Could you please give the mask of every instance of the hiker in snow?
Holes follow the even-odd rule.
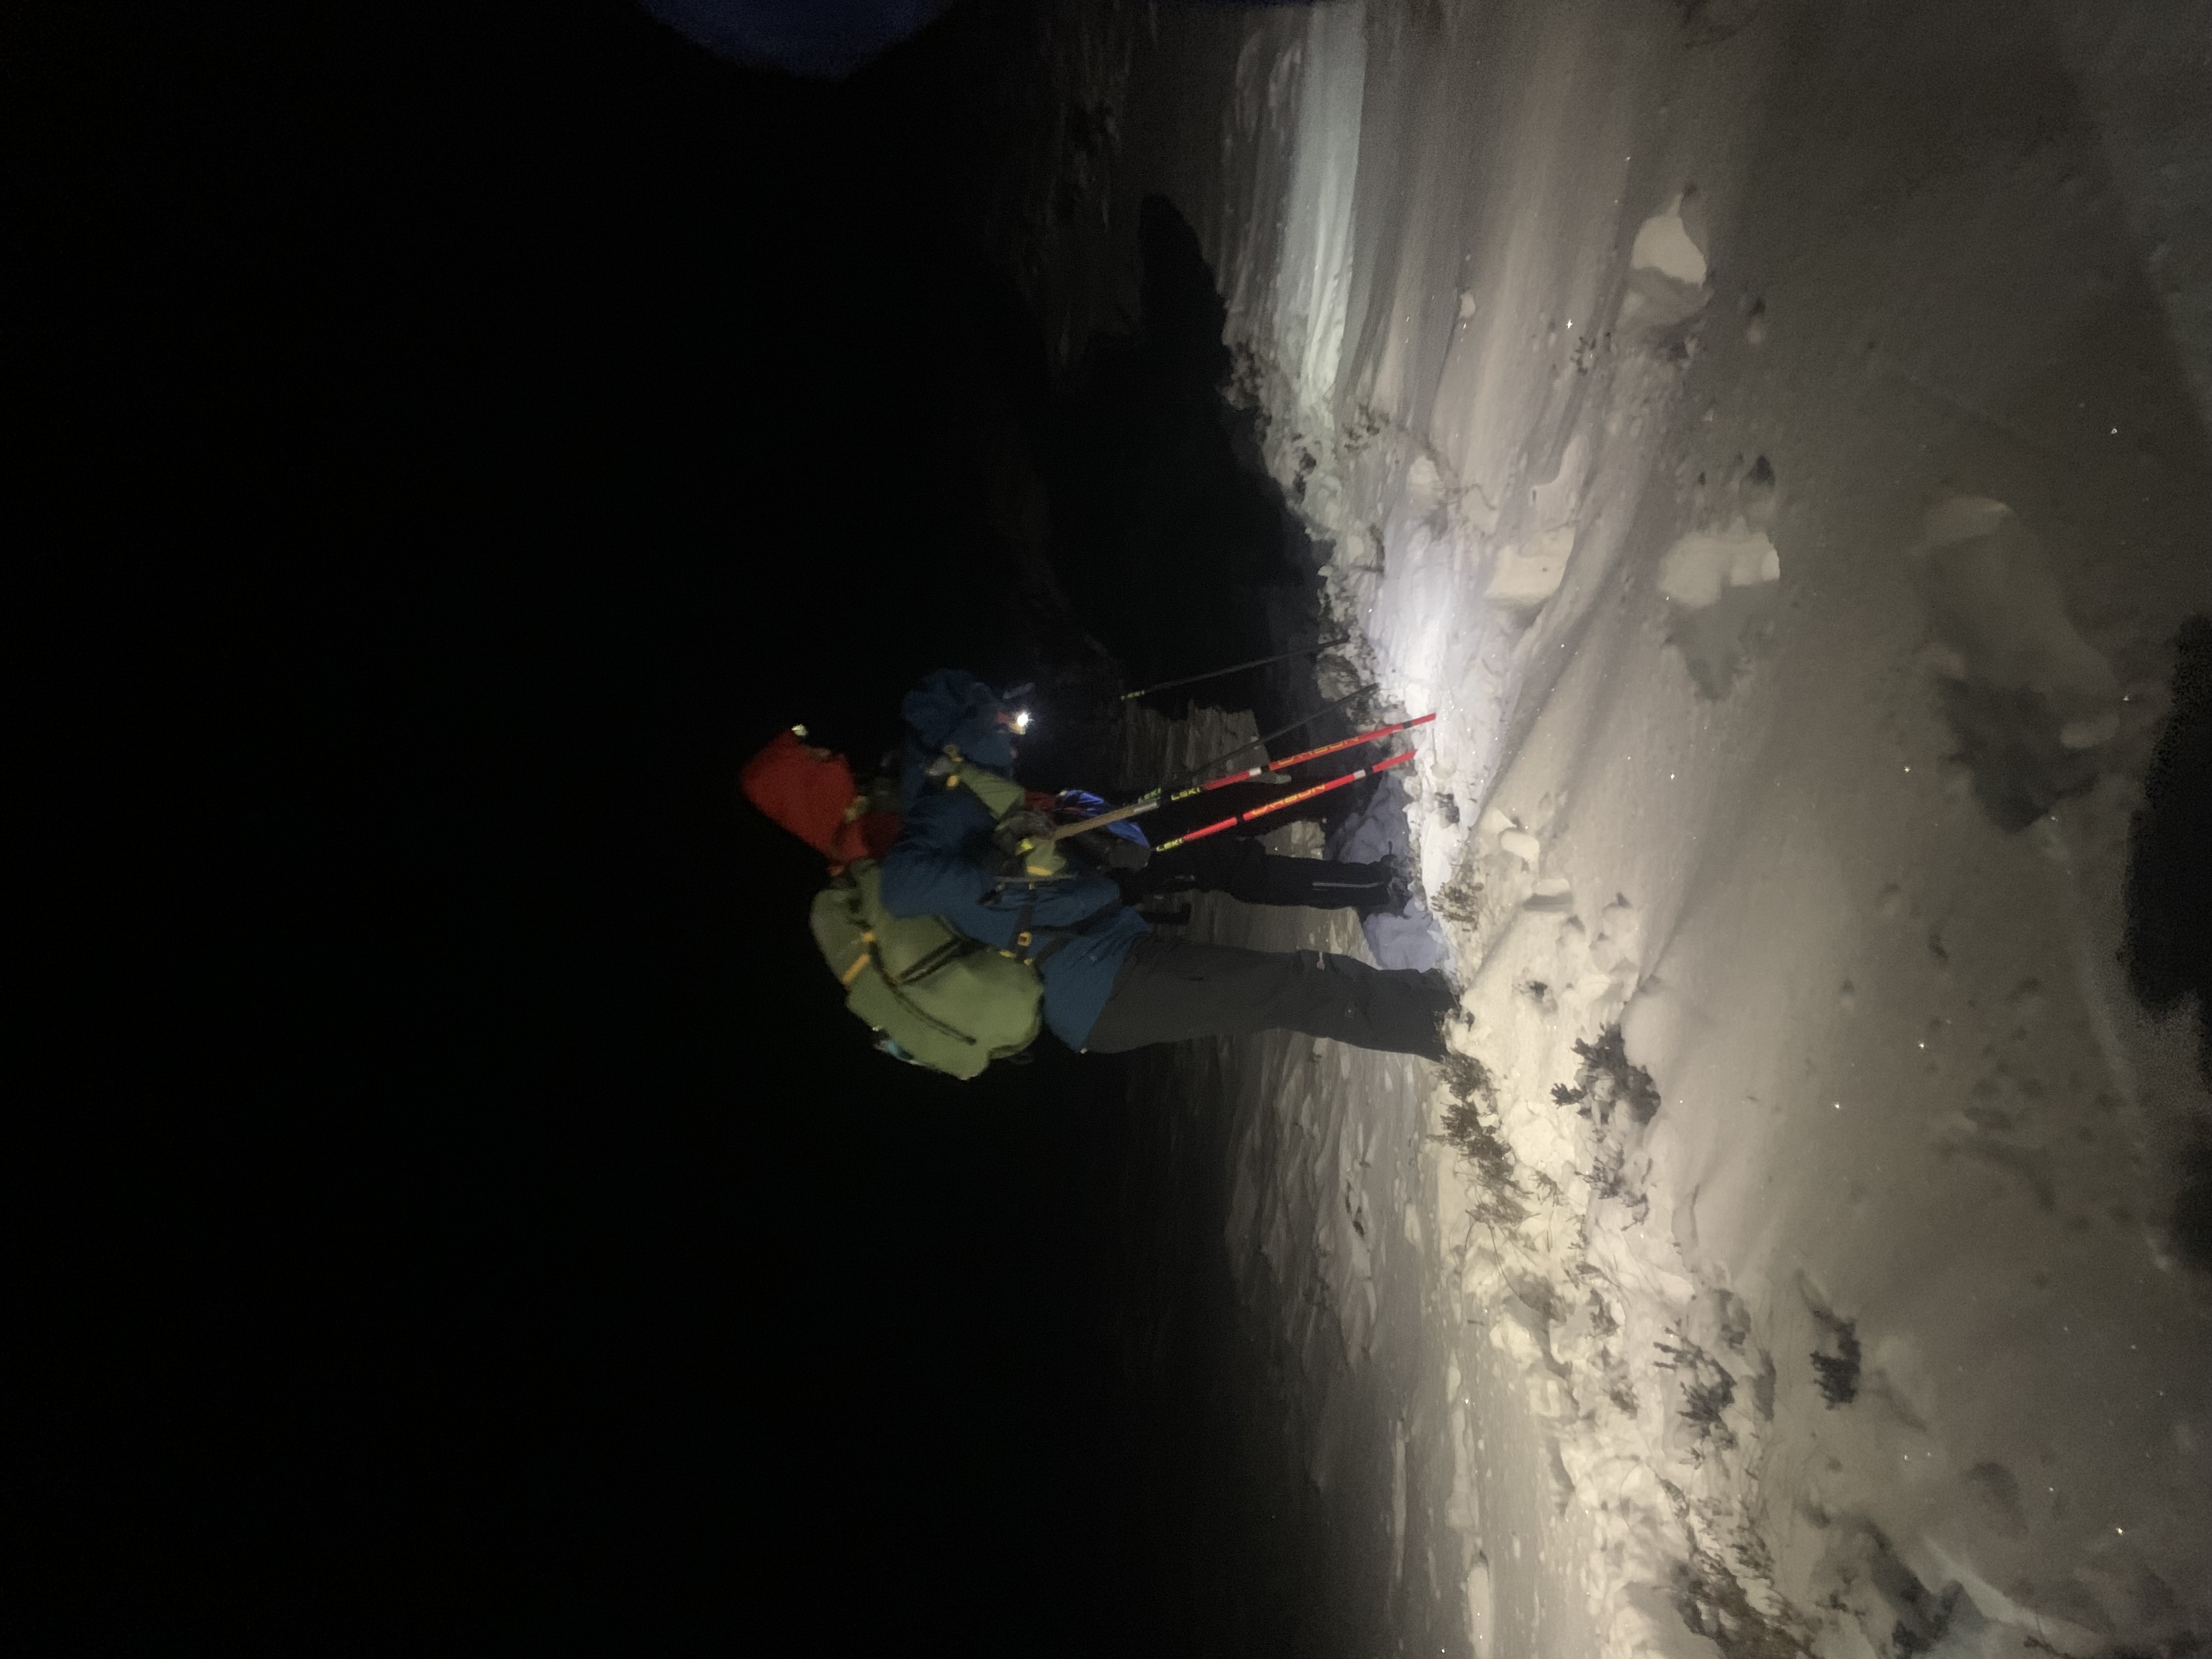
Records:
[[[961,935],[1034,969],[1042,984],[1043,1022],[1071,1048],[1109,1052],[1200,1036],[1291,1030],[1378,1050],[1443,1057],[1441,1021],[1456,1000],[1441,973],[1375,969],[1352,957],[1316,951],[1266,952],[1180,940],[1155,933],[1109,876],[1077,863],[1038,866],[1025,848],[1051,848],[1050,822],[1009,779],[1018,719],[985,684],[963,672],[942,671],[927,678],[902,703],[909,741],[899,786],[903,825],[879,865],[879,902],[890,917],[939,917]],[[1189,869],[1190,885],[1218,887],[1261,902],[1371,904],[1387,900],[1390,876],[1372,867],[1273,857],[1249,842]]]

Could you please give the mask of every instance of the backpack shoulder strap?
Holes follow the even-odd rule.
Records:
[[[1018,915],[1014,938],[1015,948],[1002,951],[1001,954],[1017,957],[1041,972],[1045,963],[1078,938],[1087,934],[1124,907],[1117,896],[1073,923],[1059,926],[1038,927],[1032,924],[1035,901],[1025,903]],[[1041,950],[1031,951],[1039,934],[1049,936]]]
[[[953,745],[948,745],[943,755],[927,769],[927,775],[939,781],[945,788],[963,788],[986,809],[994,827],[1027,805],[1028,792],[1018,783],[966,761]],[[1066,872],[1066,860],[1054,842],[1024,842],[1018,849],[1023,860],[1024,875],[1017,878],[1033,882],[1053,879]]]

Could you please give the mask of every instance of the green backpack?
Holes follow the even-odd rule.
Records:
[[[827,963],[847,988],[847,1007],[892,1045],[890,1051],[929,1068],[965,1079],[979,1075],[992,1060],[1009,1058],[1030,1046],[1040,1030],[1041,984],[1036,971],[1024,961],[972,941],[935,916],[894,918],[881,905],[877,864],[865,860],[853,864],[815,898],[809,915],[812,933]]]

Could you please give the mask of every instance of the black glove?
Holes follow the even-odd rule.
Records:
[[[1093,858],[1109,870],[1133,871],[1140,870],[1147,865],[1152,855],[1150,848],[1108,830],[1088,832],[1079,839]]]

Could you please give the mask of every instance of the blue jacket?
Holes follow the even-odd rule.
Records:
[[[939,670],[928,676],[903,700],[901,711],[908,732],[901,776],[901,805],[909,811],[932,783],[924,770],[950,744],[965,757],[1002,776],[1010,775],[1013,759],[1012,732],[1000,720],[1005,706],[995,692],[975,677],[962,671]]]
[[[1025,905],[1034,929],[1092,924],[1054,951],[1041,968],[1046,1023],[1064,1043],[1080,1050],[1108,999],[1131,943],[1150,929],[1136,913],[1121,905],[1119,887],[1101,874],[1073,874],[1032,887],[997,889],[992,815],[970,793],[926,777],[923,769],[949,742],[988,769],[1003,770],[1012,763],[1011,738],[997,720],[999,700],[971,676],[948,671],[932,675],[904,703],[910,742],[902,781],[904,826],[881,864],[880,896],[894,915],[936,915],[968,936],[995,949],[1012,946]]]

